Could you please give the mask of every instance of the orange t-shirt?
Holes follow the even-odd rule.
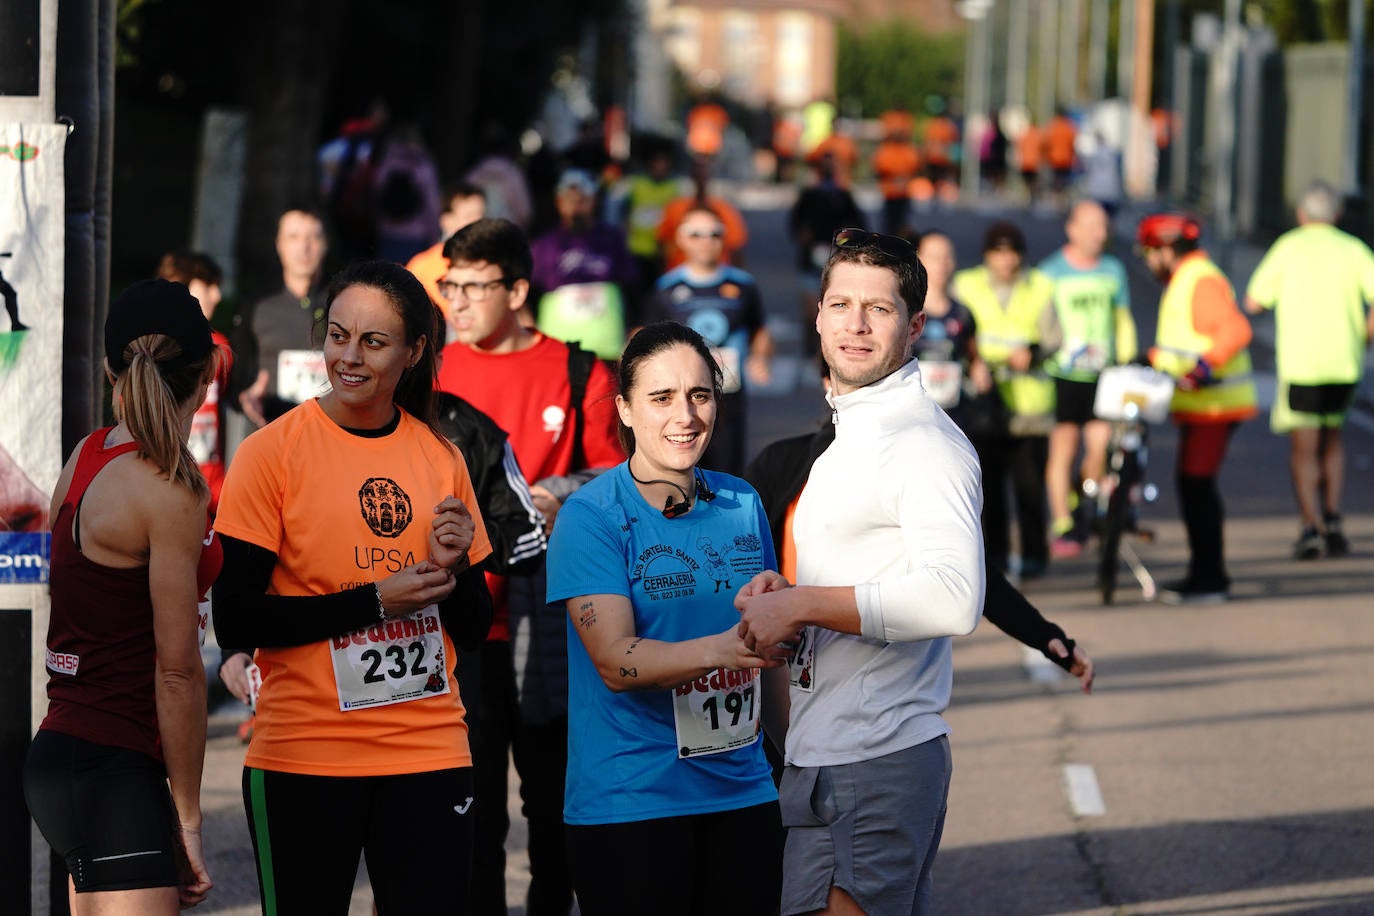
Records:
[[[686,144],[689,150],[696,154],[708,156],[718,154],[723,144],[723,134],[729,123],[729,115],[722,107],[713,103],[703,103],[692,108],[688,113],[686,120],[687,131]]]
[[[927,161],[934,166],[949,166],[952,162],[952,148],[958,141],[958,131],[953,121],[940,115],[931,119],[926,123],[924,135]]]
[[[1076,130],[1070,118],[1059,116],[1052,119],[1046,130],[1045,141],[1045,154],[1051,168],[1058,170],[1066,170],[1072,168],[1075,154],[1074,149]]]
[[[811,163],[819,162],[822,158],[829,156],[833,164],[836,182],[845,188],[849,186],[852,171],[858,160],[858,149],[853,139],[843,134],[833,133],[817,144],[806,156],[806,162]]]
[[[1041,157],[1041,149],[1043,141],[1041,131],[1033,125],[1028,125],[1016,142],[1019,164],[1019,171],[1024,172],[1033,172],[1038,170]]]
[[[872,166],[885,199],[897,199],[906,197],[908,185],[911,179],[915,177],[920,168],[920,158],[913,144],[905,141],[886,140],[878,146],[873,157]]]
[[[449,268],[449,262],[443,255],[444,242],[442,241],[413,256],[406,265],[407,269],[419,279],[435,305],[439,307],[447,319],[449,314],[450,304],[439,292],[437,281],[446,274]]]
[[[229,468],[215,530],[276,553],[269,594],[296,596],[331,594],[384,578],[426,557],[433,507],[450,494],[461,499],[474,517],[475,535],[468,555],[474,566],[492,553],[465,462],[458,450],[446,447],[426,426],[403,411],[396,431],[376,439],[353,435],[336,425],[313,398],[245,439]],[[456,650],[431,609],[306,646],[258,649],[256,657],[263,678],[254,733],[245,761],[250,767],[308,775],[367,776],[425,772],[471,765],[464,708],[455,675]]]
[[[681,264],[684,258],[676,243],[676,232],[686,214],[698,204],[697,198],[689,195],[672,200],[665,207],[656,235],[663,249],[665,260],[665,272]],[[730,263],[733,255],[743,249],[748,240],[748,228],[740,212],[727,202],[717,197],[708,197],[706,203],[722,221],[724,231],[722,257],[723,263]]]

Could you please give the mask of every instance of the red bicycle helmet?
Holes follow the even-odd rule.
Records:
[[[1168,212],[1148,215],[1141,220],[1137,229],[1137,244],[1145,248],[1157,248],[1170,246],[1180,241],[1195,242],[1200,238],[1202,231],[1201,223],[1194,217],[1185,213]]]

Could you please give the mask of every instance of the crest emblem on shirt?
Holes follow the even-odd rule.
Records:
[[[729,299],[738,299],[741,294],[741,289],[737,284],[728,282],[723,284],[719,288],[719,292],[722,297]]]
[[[397,538],[408,526],[414,518],[410,497],[393,481],[387,478],[371,478],[364,482],[359,492],[359,497],[361,513],[369,528],[376,536],[386,538]]]

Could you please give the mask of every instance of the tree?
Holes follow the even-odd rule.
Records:
[[[887,109],[919,110],[926,96],[933,94],[949,97],[961,94],[964,45],[962,33],[930,35],[908,20],[895,19],[884,22],[869,23],[861,32],[842,23],[838,35],[836,91],[844,111],[856,106],[863,115],[871,117]]]

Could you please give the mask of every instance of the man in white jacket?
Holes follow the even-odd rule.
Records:
[[[965,436],[926,393],[910,349],[924,325],[925,272],[908,243],[898,238],[842,229],[824,271],[816,326],[831,375],[836,440],[815,463],[793,518],[798,580],[794,588],[774,572],[759,575],[736,598],[747,643],[773,655],[781,645],[791,648],[791,716],[781,790],[782,816],[787,833],[781,913],[910,914],[929,911],[930,871],[943,827],[951,763],[944,719],[952,682],[950,636],[971,633],[979,618],[984,589],[978,461]]]

